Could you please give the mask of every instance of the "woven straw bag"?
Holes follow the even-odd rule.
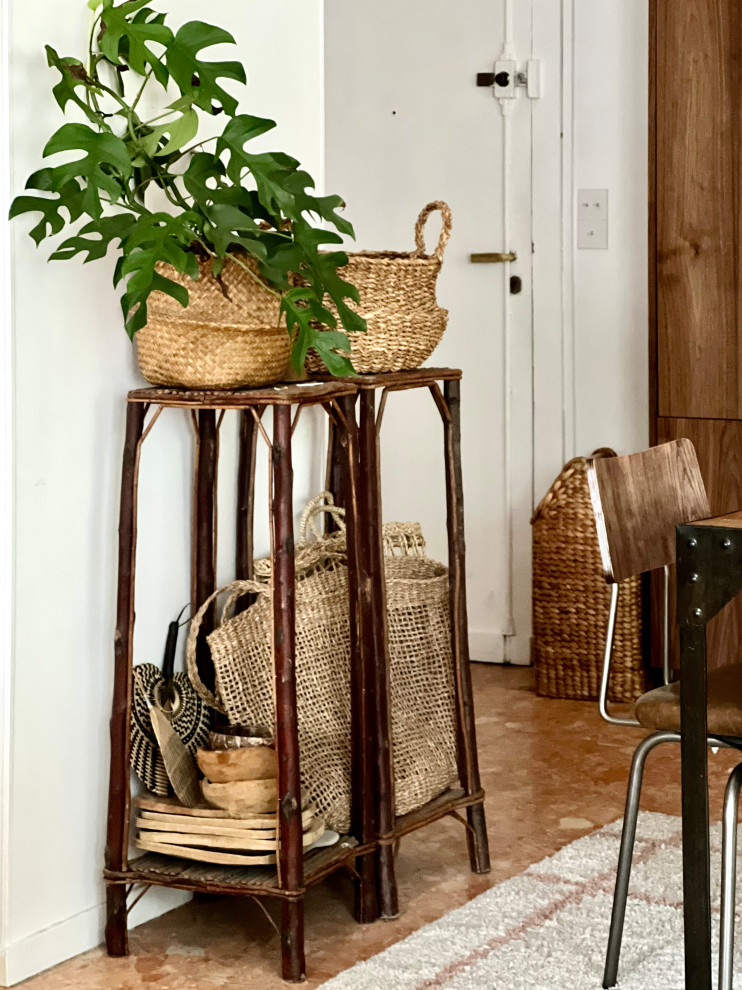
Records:
[[[254,264],[245,262],[249,271],[234,261],[227,260],[219,282],[211,275],[211,260],[200,260],[198,282],[163,263],[156,264],[157,272],[185,287],[189,293],[189,304],[185,309],[173,298],[162,292],[153,292],[148,303],[148,323],[136,333],[137,354],[142,373],[152,384],[193,388],[226,388],[264,385],[280,380],[287,370],[290,354],[291,342],[284,323],[280,321],[280,300],[261,284]]]
[[[532,520],[533,532],[533,653],[537,693],[550,697],[591,700],[598,697],[611,593],[603,575],[598,540],[586,474],[587,458],[578,457],[567,463],[537,508]],[[642,650],[643,626],[641,581],[637,576],[623,583],[620,592],[609,691],[611,701],[632,702],[648,688]],[[603,447],[592,456],[616,456],[614,451]]]
[[[389,556],[385,561],[391,670],[392,730],[397,814],[414,810],[444,790],[456,779],[453,670],[448,619],[448,581],[445,567],[425,558],[425,545],[418,525],[393,524],[385,527],[385,552],[399,552],[402,546],[416,556]],[[344,531],[306,543],[306,524],[328,508],[318,506],[315,501],[303,518],[296,554],[296,680],[302,782],[330,827],[344,833],[350,829],[351,779],[350,633]],[[220,626],[207,637],[216,672],[216,697],[209,694],[198,677],[195,647],[201,621],[210,601],[203,604],[192,624],[188,647],[188,670],[195,687],[207,702],[225,712],[231,723],[252,722],[274,725],[271,599],[266,561],[256,561],[256,572],[263,580],[234,582],[230,587]],[[257,594],[256,602],[235,618],[228,618],[230,606],[247,591]]]
[[[415,226],[415,251],[408,253],[386,251],[350,253],[347,267],[342,270],[341,275],[360,291],[359,312],[367,322],[366,333],[349,333],[351,344],[350,358],[356,371],[362,373],[401,371],[417,368],[430,356],[442,337],[447,325],[448,311],[437,306],[436,285],[452,226],[452,211],[443,201],[428,203],[421,212]],[[432,256],[426,253],[424,231],[428,218],[438,210],[443,218],[439,242]],[[325,370],[317,355],[310,351],[307,360],[307,369],[311,374]]]

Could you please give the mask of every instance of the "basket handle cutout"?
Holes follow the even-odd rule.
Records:
[[[452,213],[450,208],[444,201],[435,201],[427,204],[419,214],[415,227],[415,237],[416,249],[410,257],[417,258],[429,257],[426,252],[424,232],[427,221],[433,212],[440,211],[442,224],[439,240],[433,255],[438,262],[442,263],[445,250],[451,235],[452,225]]]
[[[237,598],[248,593],[265,594],[270,590],[268,585],[248,580],[236,581],[213,592],[200,607],[193,619],[190,626],[187,644],[187,672],[192,685],[197,693],[206,704],[220,712],[224,712],[224,708],[214,694],[210,692],[203,683],[199,674],[197,662],[197,646],[198,636],[205,613],[213,601],[221,594],[228,591],[230,596],[221,615],[224,622],[225,614]]]

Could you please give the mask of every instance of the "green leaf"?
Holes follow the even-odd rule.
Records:
[[[233,36],[220,28],[198,21],[191,21],[182,26],[168,46],[165,56],[165,61],[171,75],[183,95],[192,95],[195,103],[203,109],[211,112],[214,102],[232,117],[237,109],[237,100],[229,94],[219,85],[218,80],[222,78],[234,79],[244,84],[246,80],[245,70],[239,62],[233,61],[205,62],[196,57],[205,49],[222,43],[235,44]]]
[[[210,241],[216,253],[223,256],[231,246],[239,245],[262,261],[268,259],[272,240],[276,239],[275,231],[260,229],[258,222],[265,219],[269,224],[278,223],[262,206],[255,191],[232,185],[226,181],[224,165],[215,156],[208,152],[194,154],[183,177],[184,184],[204,218],[204,234]],[[282,236],[277,239],[285,243],[286,237]]]
[[[93,11],[97,10],[103,4],[103,0],[88,0],[87,6]]]
[[[354,236],[353,226],[336,211],[345,204],[339,196],[316,197],[306,190],[314,188],[315,182],[308,173],[300,169],[298,160],[282,153],[265,153],[253,154],[244,149],[248,141],[270,129],[272,122],[247,115],[240,115],[229,121],[217,143],[217,154],[229,151],[229,161],[226,168],[228,176],[235,185],[244,184],[246,170],[254,179],[261,202],[272,214],[282,214],[293,220],[309,214],[334,225],[340,233]]]
[[[71,178],[80,177],[87,183],[82,205],[85,211],[95,218],[101,217],[100,189],[104,190],[114,203],[118,200],[122,191],[121,180],[130,177],[132,167],[126,144],[112,133],[98,133],[86,125],[69,123],[62,126],[51,138],[44,149],[43,156],[48,157],[59,152],[80,151],[84,153],[82,157],[70,162],[57,166],[50,170],[52,191],[59,193]]]
[[[57,69],[61,75],[60,81],[54,86],[52,91],[55,99],[60,108],[64,111],[69,102],[74,102],[97,127],[108,130],[104,117],[93,110],[75,91],[79,88],[90,89],[101,92],[94,82],[88,75],[83,65],[79,60],[69,57],[61,58],[54,49],[45,45],[48,65]]]
[[[107,59],[117,66],[121,59],[140,75],[145,75],[149,65],[155,77],[164,87],[168,83],[169,73],[161,57],[155,54],[148,43],[154,42],[166,48],[173,40],[172,31],[162,22],[165,18],[146,7],[148,0],[131,0],[114,7],[111,0],[104,0],[100,49]]]
[[[151,134],[141,141],[141,146],[147,155],[151,157],[161,157],[169,155],[178,150],[194,138],[198,132],[199,120],[197,113],[194,109],[190,109],[171,122],[165,123],[153,128]],[[168,139],[164,146],[160,148],[158,146],[164,135],[168,135]]]
[[[30,230],[30,235],[37,245],[46,237],[60,232],[68,222],[73,222],[79,218],[82,212],[83,190],[73,178],[51,198],[36,196],[20,195],[13,200],[9,213],[10,219],[28,212],[41,213],[42,219]],[[26,187],[43,189],[50,187],[42,185],[31,185],[33,179],[52,170],[42,170],[29,179]],[[68,220],[61,213],[62,208],[67,212]],[[43,178],[38,181],[43,184]]]
[[[337,331],[321,331],[314,334],[311,344],[327,367],[331,374],[338,376],[351,376],[356,373],[348,356],[350,346],[348,338],[344,333]],[[338,354],[338,350],[347,352]]]
[[[78,234],[65,240],[51,256],[49,260],[66,260],[70,259],[79,253],[88,252],[84,263],[99,259],[106,255],[111,244],[114,240],[118,239],[120,248],[124,240],[130,232],[136,221],[136,217],[131,214],[125,213],[114,216],[104,217],[97,221],[93,221],[82,227]],[[82,236],[89,234],[99,235],[94,238]]]
[[[121,301],[127,331],[131,337],[147,322],[147,300],[150,293],[156,290],[166,292],[186,307],[188,301],[188,292],[184,287],[157,273],[155,267],[158,261],[168,262],[179,272],[187,274],[194,280],[198,278],[198,262],[195,254],[188,249],[193,237],[192,225],[198,218],[193,214],[185,213],[177,217],[161,212],[139,217],[122,244],[123,257],[114,274],[114,285],[127,278],[126,289]]]

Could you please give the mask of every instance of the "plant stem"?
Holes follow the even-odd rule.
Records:
[[[88,50],[89,58],[88,73],[92,78],[95,72],[93,45],[95,37],[96,28],[100,22],[102,17],[102,10],[98,15],[94,17],[91,27],[89,38],[89,45]]]
[[[280,299],[282,298],[282,292],[276,290],[269,286],[247,265],[236,255],[231,252],[227,252],[225,257],[229,258],[239,265],[244,270],[260,285],[273,295]]]
[[[216,135],[214,136],[203,140],[187,148],[180,151],[173,159],[173,163],[179,160],[185,155],[190,153],[208,143],[211,141],[215,140],[220,136]]]
[[[132,114],[135,109],[141,98],[145,88],[152,74],[153,70],[151,66],[146,70],[143,82],[132,104],[131,108]]]

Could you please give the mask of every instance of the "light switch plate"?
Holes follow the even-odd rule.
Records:
[[[608,221],[608,189],[580,189],[578,192],[578,220]]]
[[[608,226],[607,221],[600,220],[596,221],[583,219],[579,219],[577,226],[577,245],[578,249],[608,249]]]

